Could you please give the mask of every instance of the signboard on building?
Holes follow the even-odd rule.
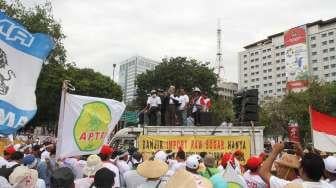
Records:
[[[286,87],[287,91],[290,92],[288,91],[295,92],[300,92],[305,91],[308,87],[308,80],[295,80],[297,81],[293,81],[287,82]]]
[[[293,28],[285,32],[284,35],[285,53],[286,73],[287,81],[289,82],[299,80],[303,80],[307,79],[308,75],[308,59],[307,55],[306,36],[306,26],[302,26],[294,28]]]

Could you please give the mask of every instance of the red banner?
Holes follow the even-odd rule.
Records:
[[[300,142],[300,140],[299,127],[297,123],[290,123],[288,127],[288,129],[289,141],[296,142]]]
[[[293,28],[284,33],[284,42],[286,47],[289,46],[301,43],[305,43],[306,41],[306,32],[304,27],[295,27],[297,28]]]

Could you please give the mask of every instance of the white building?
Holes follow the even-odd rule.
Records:
[[[217,84],[219,92],[218,91],[218,95],[223,96],[224,98],[224,100],[231,100],[234,96],[235,92],[236,94],[238,90],[238,84],[233,82],[224,82],[222,81]]]
[[[284,36],[284,32],[282,32],[269,36],[265,39],[246,46],[245,45],[245,50],[239,53],[239,89],[259,89],[259,96],[261,100],[276,97],[281,98],[286,92],[286,84],[287,84],[285,51]],[[306,54],[308,65],[308,75],[326,82],[336,81],[336,50],[336,18],[335,18],[324,21],[321,20],[303,25],[305,27],[306,31],[305,43],[307,48]]]
[[[131,102],[136,96],[136,86],[135,84],[136,76],[142,73],[146,72],[146,70],[150,70],[154,69],[155,66],[159,64],[159,62],[146,58],[139,56],[135,56],[130,58],[119,63],[119,78],[118,82],[122,89],[123,93],[123,100],[126,104],[127,103]]]

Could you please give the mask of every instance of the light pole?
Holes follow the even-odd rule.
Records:
[[[113,64],[113,82],[114,80],[115,70],[116,64]]]

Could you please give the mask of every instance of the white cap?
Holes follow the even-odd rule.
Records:
[[[187,167],[191,169],[196,169],[194,170],[198,169],[199,165],[200,165],[198,157],[196,155],[192,155],[188,157],[186,161],[186,167]]]
[[[156,154],[155,152],[154,159],[159,160],[165,162],[167,159],[167,154],[163,151],[162,150],[158,151]]]
[[[331,173],[336,174],[336,157],[332,156],[330,156],[325,159],[324,160],[325,168],[327,171]]]
[[[196,86],[193,90],[193,92],[201,92],[201,90],[197,87]]]

